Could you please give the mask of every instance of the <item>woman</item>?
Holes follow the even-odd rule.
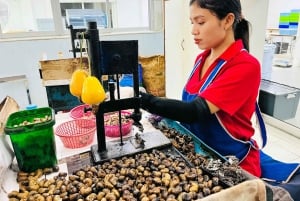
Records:
[[[234,155],[239,158],[241,167],[257,177],[261,177],[259,150],[256,143],[252,138],[255,130],[251,123],[251,118],[255,111],[256,101],[258,95],[261,77],[260,66],[259,62],[248,52],[249,48],[249,24],[243,17],[241,10],[241,5],[239,0],[190,0],[190,18],[192,25],[192,33],[196,45],[204,51],[197,56],[194,68],[183,90],[182,101],[161,98],[141,92],[142,108],[152,113],[181,122],[188,129],[215,150],[225,156],[230,155]]]

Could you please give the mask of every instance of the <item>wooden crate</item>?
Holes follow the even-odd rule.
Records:
[[[84,57],[82,59],[82,63],[80,62],[80,58],[72,58],[64,59],[52,60],[48,60],[40,61],[40,74],[43,81],[54,80],[64,80],[71,79],[72,73],[77,69],[83,68],[87,70],[88,70],[88,58]]]

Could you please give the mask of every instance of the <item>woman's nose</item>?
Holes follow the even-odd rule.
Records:
[[[198,35],[199,33],[199,32],[195,25],[193,23],[191,29],[191,34],[194,35]]]

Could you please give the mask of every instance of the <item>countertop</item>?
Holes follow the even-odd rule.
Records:
[[[97,144],[97,136],[95,132],[95,136],[93,142],[89,145],[85,147],[72,149],[64,147],[64,146],[58,136],[55,135],[56,150],[56,154],[58,162],[59,170],[61,172],[68,172],[68,168],[66,163],[64,161],[65,158],[87,152],[91,150],[91,146]],[[18,190],[18,184],[16,181],[17,176],[17,172],[11,169],[7,169],[6,173],[5,173],[3,178],[0,179],[0,183],[2,181],[0,188],[0,201],[8,201],[8,193],[14,190]],[[157,131],[150,123],[146,118],[148,114],[144,111],[142,111],[142,118],[141,122],[144,128],[144,133],[147,132]],[[72,120],[69,113],[59,113],[61,114],[56,114],[55,119],[55,125],[53,126],[54,130],[57,126],[66,121]],[[134,125],[131,132],[123,138],[124,140],[129,137],[132,137],[137,131],[137,129]],[[106,141],[113,141],[118,139],[114,138],[106,137]],[[54,172],[52,176],[50,173],[49,178],[54,175],[58,175]]]
[[[261,197],[262,196],[260,200],[265,200],[265,187],[262,181],[257,179],[257,180],[248,181],[248,183],[242,183],[233,187],[216,194],[207,197],[207,201],[213,198],[218,198],[231,197],[227,200],[241,200],[241,197],[245,198],[245,194],[249,195],[249,200],[256,200],[259,192]],[[82,148],[73,149],[65,148],[60,140],[58,136],[55,136],[56,150],[57,154],[57,158],[59,162],[59,172],[68,172],[69,167],[69,163],[63,161],[68,161],[76,156],[81,155],[87,155],[80,153],[85,153],[91,150],[91,146],[97,143],[97,136],[96,134],[94,140],[92,144]],[[17,175],[17,171],[13,171],[12,169],[8,169],[6,173],[3,178],[0,178],[2,181],[0,189],[0,201],[8,201],[8,195],[11,191],[19,189],[18,184],[16,181]],[[142,118],[141,122],[144,128],[145,137],[152,139],[154,137],[146,134],[151,133],[159,131],[154,128],[151,124],[147,119],[148,113],[142,110]],[[59,125],[64,122],[72,119],[68,113],[62,113],[55,116],[55,122],[54,129]],[[136,133],[138,128],[134,127],[132,130],[124,139],[131,137]],[[232,194],[236,189],[243,190],[244,194],[235,194],[235,199],[231,199],[233,194]],[[245,188],[245,184],[248,184],[249,182],[254,184],[257,191],[254,192],[252,187],[248,185]],[[106,137],[106,141],[114,143],[113,141],[119,139]],[[57,175],[57,172],[54,173],[46,176],[50,178]],[[260,181],[261,185],[260,187],[255,183]],[[250,190],[254,195],[250,195]],[[254,176],[248,177],[250,178]]]

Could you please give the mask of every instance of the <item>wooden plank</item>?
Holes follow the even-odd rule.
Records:
[[[84,57],[83,59],[82,57],[82,65],[80,62],[80,58],[73,58],[54,60],[48,60],[40,61],[41,73],[41,77],[44,81],[47,80],[58,80],[71,79],[72,73],[77,69],[83,68],[87,70],[88,70],[88,58]]]
[[[19,75],[15,76],[3,77],[0,78],[0,83],[14,81],[26,80],[26,76],[24,75]]]

